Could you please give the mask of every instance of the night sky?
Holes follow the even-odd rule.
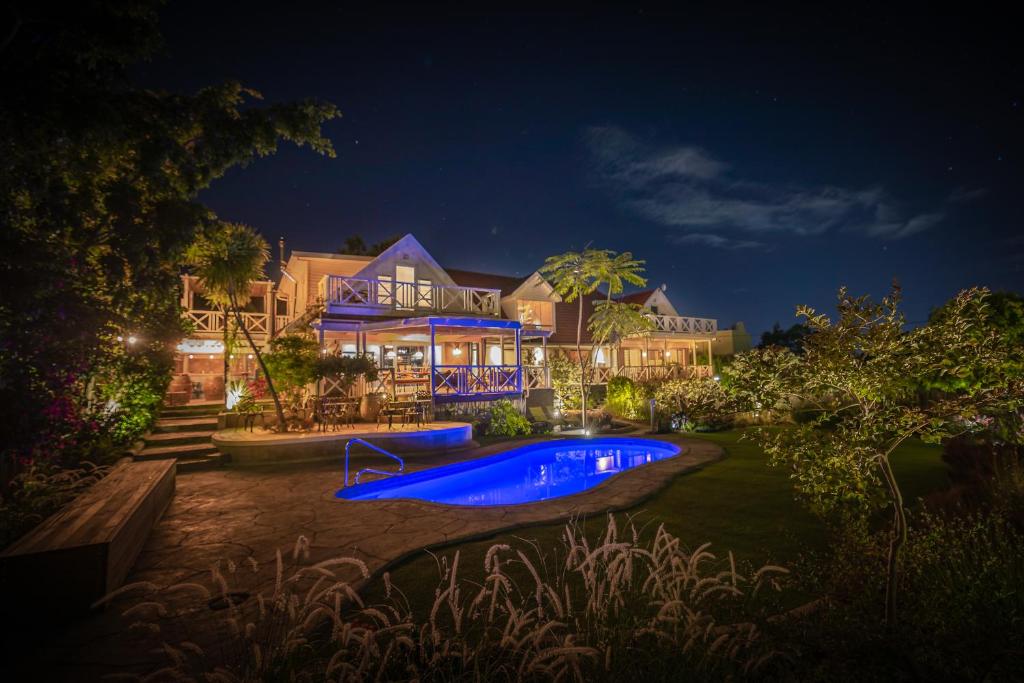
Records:
[[[273,243],[283,234],[290,248],[333,252],[347,235],[360,232],[368,242],[412,231],[444,266],[516,274],[531,273],[546,256],[590,243],[646,258],[651,285],[664,284],[681,314],[714,317],[724,326],[741,319],[755,335],[776,321],[789,325],[800,302],[831,310],[838,285],[881,296],[895,276],[903,284],[909,320],[917,321],[960,288],[977,284],[999,289],[1024,290],[1024,240],[1019,222],[1024,160],[1024,86],[1019,35],[1014,22],[987,9],[985,16],[939,15],[935,6],[898,15],[860,3],[789,11],[716,3],[715,11],[678,4],[674,13],[648,8],[571,13],[445,14],[391,7],[370,14],[305,3],[263,12],[242,4],[213,9],[204,2],[172,2],[162,15],[167,51],[138,74],[143,84],[186,91],[227,79],[239,79],[272,102],[314,96],[338,104],[344,116],[325,127],[339,154],[336,160],[286,146],[276,155],[230,173],[201,198],[224,218],[253,224]]]

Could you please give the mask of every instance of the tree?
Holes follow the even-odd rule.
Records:
[[[280,400],[262,354],[242,319],[241,310],[249,301],[252,284],[256,281],[265,278],[264,269],[270,257],[268,243],[250,227],[240,224],[223,222],[201,233],[189,248],[186,258],[205,290],[207,298],[213,303],[227,307],[248,342],[267,381],[267,388],[274,402],[280,431],[287,431],[287,425]]]
[[[378,256],[395,243],[401,239],[401,235],[392,236],[383,240],[368,246],[364,239],[360,234],[350,236],[345,239],[341,247],[337,250],[339,254],[353,255]]]
[[[807,325],[797,323],[784,330],[777,321],[771,330],[762,333],[761,340],[758,346],[762,348],[776,347],[785,348],[798,355],[803,352],[803,343],[810,331]]]
[[[58,459],[71,431],[93,424],[88,396],[100,378],[113,363],[128,338],[136,338],[132,353],[160,353],[183,334],[179,297],[179,267],[185,250],[198,228],[214,219],[211,213],[195,196],[228,170],[274,152],[283,139],[333,157],[330,142],[321,135],[321,124],[339,115],[335,106],[310,100],[259,106],[259,93],[232,81],[185,95],[134,86],[130,69],[160,48],[156,0],[130,0],[126,2],[20,3],[0,45],[0,70],[5,86],[0,105],[0,209],[4,225],[0,233],[0,378],[0,402],[21,407],[0,416],[3,464],[24,463],[40,458]]]
[[[943,313],[924,326],[907,331],[903,314],[899,311],[900,291],[897,287],[877,305],[866,297],[852,297],[842,288],[838,297],[838,316],[835,322],[807,307],[797,309],[811,332],[806,338],[802,357],[783,352],[760,356],[755,363],[737,363],[730,370],[732,386],[750,401],[772,407],[781,400],[801,400],[818,412],[815,420],[784,429],[758,430],[755,434],[774,465],[789,467],[798,494],[819,514],[864,521],[872,511],[887,505],[892,511],[888,557],[885,569],[885,623],[891,626],[895,622],[901,553],[907,538],[907,521],[902,493],[893,473],[890,456],[903,441],[914,436],[931,441],[982,429],[989,414],[1019,412],[1024,405],[1024,379],[1019,375],[998,372],[1022,352],[997,331],[984,325],[990,313],[990,293],[983,289],[964,290],[943,307]],[[944,388],[923,397],[918,389],[921,377],[945,382]],[[974,381],[962,383],[952,381],[966,376]]]
[[[621,292],[625,283],[643,286],[647,282],[640,274],[643,269],[643,261],[635,260],[629,252],[618,254],[612,251],[587,248],[582,252],[568,252],[547,258],[539,272],[550,276],[554,288],[566,303],[578,302],[578,316],[576,342],[577,361],[580,366],[581,425],[586,429],[587,395],[593,372],[593,356],[599,344],[593,338],[590,354],[584,355],[582,348],[582,335],[584,315],[584,299],[595,292],[603,284],[607,287],[604,313],[597,323],[599,329],[612,333],[619,322],[628,318],[629,314],[622,309],[612,305],[612,295]]]

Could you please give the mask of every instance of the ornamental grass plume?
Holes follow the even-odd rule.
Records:
[[[730,553],[727,564],[718,561],[706,544],[690,553],[662,525],[646,537],[628,520],[623,530],[611,515],[605,530],[593,543],[574,522],[565,526],[562,547],[545,557],[536,546],[493,545],[484,556],[482,581],[463,577],[461,552],[440,560],[440,580],[428,610],[419,614],[386,572],[371,580],[367,565],[356,558],[342,557],[308,565],[308,541],[300,537],[287,568],[281,552],[276,553],[272,591],[247,599],[243,583],[261,570],[250,560],[250,571],[223,562],[211,570],[209,587],[194,583],[158,588],[150,584],[130,584],[101,601],[112,602],[128,593],[138,600],[120,614],[162,643],[158,651],[163,662],[137,680],[260,681],[264,680],[571,681],[620,680],[627,676],[711,679],[760,673],[785,654],[774,649],[759,627],[777,611],[770,596],[780,591],[788,570],[773,565],[742,572]],[[208,604],[222,608],[214,632],[191,638],[189,631],[199,614],[210,615]],[[357,586],[379,590],[380,604],[369,604]]]

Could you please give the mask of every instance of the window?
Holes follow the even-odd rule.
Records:
[[[288,315],[288,300],[286,299],[278,298],[276,301],[276,307],[275,311],[277,316],[284,316]]]
[[[520,322],[525,326],[529,326],[540,327],[546,329],[554,329],[554,310],[552,302],[548,301],[528,300],[520,299],[516,301],[517,309],[517,316]]]
[[[415,270],[412,266],[397,265],[395,277],[395,295],[398,306],[402,308],[412,308],[415,304]]]
[[[657,305],[651,305],[649,308],[651,313],[655,315],[658,315],[658,309]]]

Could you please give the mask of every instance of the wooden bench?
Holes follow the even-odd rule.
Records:
[[[175,463],[174,459],[148,462],[121,461],[110,473],[52,516],[0,554],[0,586],[24,608],[55,613],[80,613],[88,610],[92,603],[122,584],[142,549],[152,528],[168,507],[175,489]]]

